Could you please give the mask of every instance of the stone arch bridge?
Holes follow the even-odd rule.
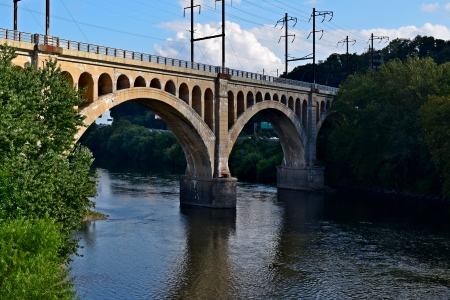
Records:
[[[313,190],[323,188],[324,169],[316,166],[316,137],[331,105],[337,89],[329,87],[207,65],[65,40],[54,37],[4,30],[0,29],[0,43],[15,47],[18,55],[14,62],[19,68],[28,62],[42,68],[48,58],[56,58],[63,72],[75,88],[87,88],[83,96],[86,101],[79,109],[80,114],[85,116],[86,127],[81,127],[75,139],[80,138],[89,125],[110,108],[127,101],[133,101],[148,107],[164,120],[178,139],[186,155],[187,169],[180,183],[180,202],[188,204],[223,208],[236,206],[236,182],[228,168],[229,155],[244,125],[257,113],[263,114],[273,126],[279,136],[285,159],[277,172],[278,188]]]

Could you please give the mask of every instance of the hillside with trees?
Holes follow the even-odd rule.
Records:
[[[415,55],[419,58],[430,57],[439,65],[450,61],[450,41],[419,35],[412,39],[397,39],[393,40],[388,43],[374,44],[375,47],[383,47],[378,50],[374,50],[374,57],[376,61],[381,60],[385,63],[395,59],[405,62],[408,57]],[[347,58],[344,47],[340,47],[335,50],[344,54],[333,53],[326,59],[322,61],[318,61],[316,67],[316,83],[331,86],[337,87],[346,80],[349,75],[355,73],[364,73],[371,67],[371,53],[370,49],[361,54],[351,53],[351,44],[349,50],[349,71],[347,74]],[[308,63],[294,68],[288,75],[289,79],[298,80],[308,82],[313,82],[312,73],[312,64]],[[374,67],[379,68],[380,62],[375,62]],[[281,77],[285,77],[284,73]]]

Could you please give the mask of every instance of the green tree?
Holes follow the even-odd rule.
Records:
[[[449,200],[450,198],[450,118],[450,96],[431,96],[427,102],[421,107],[419,111],[421,119],[420,121],[420,125],[423,131],[425,141],[430,150],[433,162],[443,178],[443,192]]]
[[[59,249],[64,246],[64,241],[60,234],[61,226],[48,218],[32,221],[22,218],[19,219],[0,222],[0,299],[20,300],[27,299],[73,299],[76,295],[72,288],[73,284],[68,278],[68,272],[62,266],[63,260],[58,254]]]
[[[431,163],[429,151],[422,141],[423,135],[417,124],[419,120],[419,108],[425,103],[430,95],[440,95],[449,93],[450,83],[449,71],[450,65],[446,64],[439,66],[430,58],[421,59],[417,57],[410,57],[404,62],[393,60],[381,66],[379,72],[370,71],[365,74],[350,76],[340,89],[332,108],[345,120],[344,124],[331,133],[329,143],[333,162],[337,171],[334,178],[342,182],[342,178],[351,183],[372,187],[376,187],[410,193],[433,193],[439,189],[436,170]]]
[[[44,68],[36,70],[28,63],[22,71],[11,64],[15,56],[14,51],[6,46],[0,46],[0,181],[1,185],[0,219],[12,219],[24,217],[38,219],[47,215],[61,223],[62,234],[67,242],[59,253],[67,257],[76,250],[76,241],[71,237],[73,230],[77,228],[86,213],[86,208],[95,205],[89,198],[96,195],[95,173],[89,169],[93,160],[91,152],[87,149],[74,144],[74,138],[79,126],[83,126],[82,119],[75,107],[82,104],[81,91],[74,91],[63,76],[55,61],[48,61]]]

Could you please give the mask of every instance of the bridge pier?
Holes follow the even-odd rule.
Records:
[[[277,169],[277,186],[279,189],[300,190],[312,191],[317,190],[323,189],[324,185],[324,167],[313,167],[297,168],[293,167],[279,166]]]
[[[182,176],[180,180],[180,203],[186,205],[190,205],[215,208],[236,208],[236,188],[237,178],[230,177],[226,178],[191,178],[187,176]]]

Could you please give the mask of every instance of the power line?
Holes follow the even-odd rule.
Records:
[[[76,21],[73,17],[72,15],[65,5],[63,1],[64,0],[60,0],[61,4],[62,3],[64,7],[67,11],[71,17],[72,19],[75,23],[85,38],[88,43],[90,43],[88,39]]]

